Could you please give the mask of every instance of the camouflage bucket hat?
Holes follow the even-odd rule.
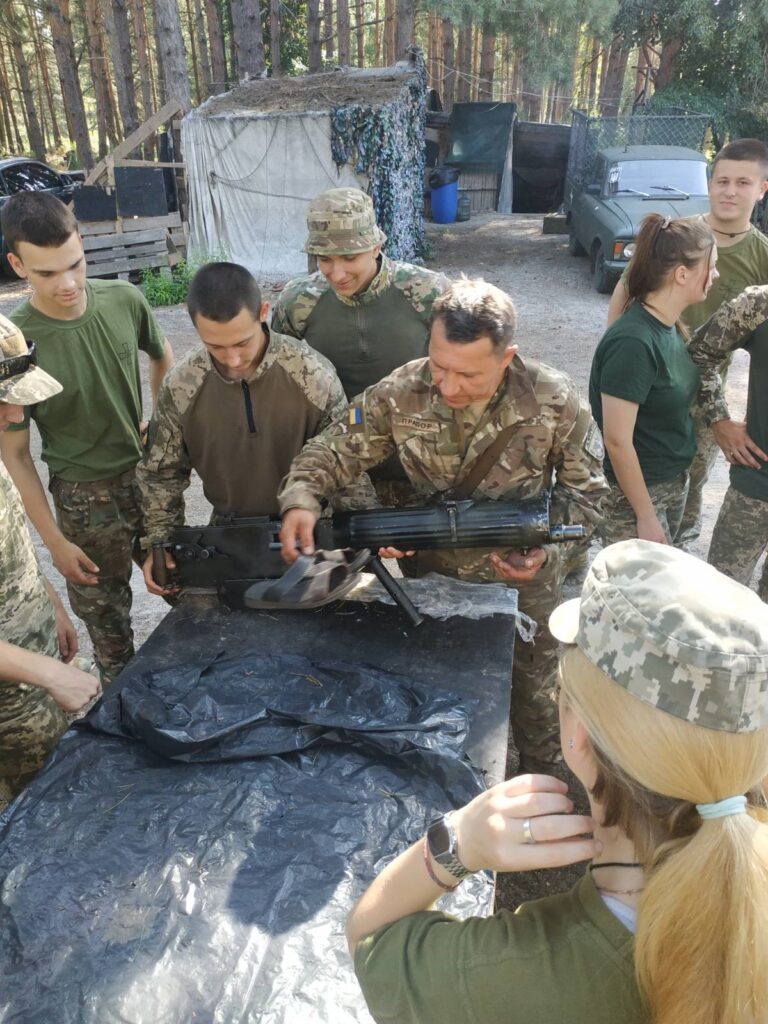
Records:
[[[21,331],[9,320],[0,314],[0,401],[16,405],[31,405],[49,398],[61,392],[63,388],[55,379],[34,364],[35,355],[33,346],[29,347]]]
[[[597,556],[587,575],[580,598],[562,604],[550,616],[550,631],[562,642],[578,645],[584,654],[612,680],[645,703],[701,727],[734,733],[754,731],[768,726],[768,608],[757,595],[704,562],[674,548],[638,539],[611,545]]]
[[[376,224],[375,214],[371,198],[359,189],[349,188],[335,188],[322,193],[311,201],[307,217],[308,237],[303,251],[316,255],[350,255],[371,250],[377,245],[386,243],[386,236]]]

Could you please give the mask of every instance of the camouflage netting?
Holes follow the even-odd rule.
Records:
[[[385,250],[391,258],[408,261],[421,261],[425,254],[425,241],[423,213],[426,107],[426,76],[423,59],[419,55],[414,73],[396,98],[378,107],[360,103],[334,107],[331,114],[331,146],[333,159],[339,169],[350,162],[357,172],[368,176],[378,224],[389,238]]]

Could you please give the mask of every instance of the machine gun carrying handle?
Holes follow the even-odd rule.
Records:
[[[155,582],[159,587],[166,588],[168,585],[168,571],[165,560],[165,554],[166,546],[163,541],[154,541],[152,544],[152,575]]]

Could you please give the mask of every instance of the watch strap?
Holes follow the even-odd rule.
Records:
[[[445,870],[459,881],[473,873],[460,861],[456,833],[451,821],[450,815],[445,815],[432,823],[429,828],[427,836],[430,853],[433,859]],[[431,839],[432,831],[443,828],[447,831],[448,839],[448,848],[444,851],[436,852]]]

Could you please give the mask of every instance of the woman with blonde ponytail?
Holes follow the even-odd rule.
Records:
[[[499,785],[431,825],[425,838],[395,859],[367,890],[349,918],[348,936],[359,979],[374,1020],[412,1024],[763,1024],[768,1018],[768,826],[763,783],[768,774],[768,608],[754,593],[686,553],[647,541],[629,540],[604,548],[589,570],[580,598],[560,606],[549,621],[553,633],[567,645],[560,666],[561,741],[566,762],[588,792],[592,817],[575,815],[564,784],[550,776],[522,776]],[[572,891],[482,919],[459,920],[426,908],[470,872],[484,869],[514,871],[563,865],[589,858],[589,870]]]
[[[669,544],[676,540],[686,502],[689,470],[697,448],[691,411],[700,377],[686,347],[687,332],[680,319],[686,307],[704,300],[716,276],[717,249],[713,232],[703,219],[672,219],[653,213],[644,218],[626,280],[628,296],[624,314],[609,327],[594,352],[588,393],[594,418],[602,430],[606,449],[605,472],[613,491],[603,502],[600,535],[606,544],[633,537]]]

